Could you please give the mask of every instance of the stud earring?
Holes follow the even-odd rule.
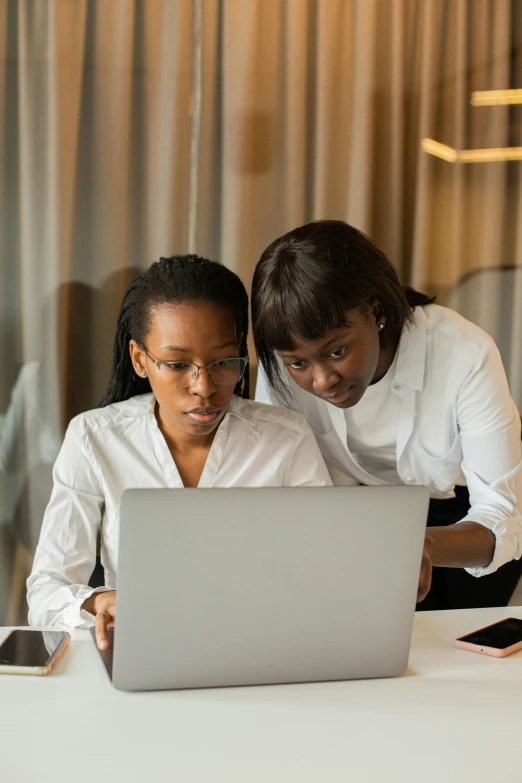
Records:
[[[382,330],[384,328],[385,324],[386,323],[382,322],[379,325],[379,329]]]
[[[143,376],[141,377],[146,377],[147,374],[146,371],[142,371],[141,375]]]

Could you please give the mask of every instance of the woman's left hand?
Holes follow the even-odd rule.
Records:
[[[434,541],[431,535],[426,531],[425,538],[424,547],[419,578],[417,597],[417,602],[423,601],[427,595],[431,587],[433,566],[432,561],[432,549]]]

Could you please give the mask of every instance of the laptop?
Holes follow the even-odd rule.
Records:
[[[115,688],[129,691],[291,683],[398,676],[407,668],[429,499],[426,487],[358,487],[187,489],[134,489],[124,492],[121,503],[116,625],[110,650],[100,654]]]

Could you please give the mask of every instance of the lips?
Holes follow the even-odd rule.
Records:
[[[347,390],[336,395],[332,395],[323,397],[324,400],[334,405],[338,405],[343,403],[347,401],[350,395],[351,391],[354,387],[350,386]]]
[[[217,419],[221,409],[212,407],[196,408],[190,411],[186,412],[186,414],[191,421],[196,424],[203,425],[212,424]]]

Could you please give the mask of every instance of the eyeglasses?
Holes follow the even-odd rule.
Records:
[[[198,378],[201,370],[207,370],[213,382],[217,385],[236,385],[245,373],[249,360],[248,358],[240,357],[227,358],[218,360],[206,366],[200,366],[192,362],[176,361],[160,361],[151,356],[144,344],[141,346],[148,357],[158,369],[164,378],[175,386],[181,388],[191,386]],[[163,366],[165,370],[161,371]]]

